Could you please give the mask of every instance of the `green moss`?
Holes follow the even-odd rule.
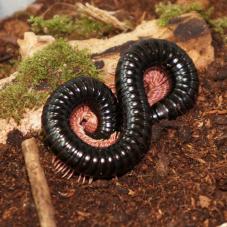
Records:
[[[52,35],[56,37],[60,37],[70,35],[71,33],[75,33],[82,38],[87,38],[92,35],[101,35],[105,32],[110,32],[112,28],[110,25],[107,25],[89,18],[87,17],[81,17],[74,20],[70,17],[65,15],[58,16],[60,15],[56,15],[51,19],[46,20],[41,17],[36,17],[32,16],[28,21],[31,25],[31,30],[38,34],[48,34]]]
[[[34,31],[36,33],[46,33],[46,34],[62,36],[62,35],[67,34],[73,31],[73,22],[70,17],[66,16],[61,16],[55,15],[52,19],[46,20],[45,20],[41,17],[37,17],[31,16],[28,21],[31,25],[32,31]]]
[[[65,41],[61,39],[56,41],[40,51],[36,53],[31,57],[27,58],[20,63],[18,70],[18,75],[16,81],[0,91],[0,118],[8,118],[12,117],[16,120],[19,121],[26,109],[36,108],[44,103],[49,93],[62,83],[79,75],[89,75],[99,79],[98,72],[91,60],[90,56],[85,50],[81,51],[73,48]]]
[[[216,32],[222,35],[223,36],[224,36],[224,32],[227,27],[227,17],[221,17],[223,18],[219,18],[212,20],[210,20],[210,23],[214,30]]]
[[[13,118],[14,118],[18,123],[26,109],[31,109],[35,107],[39,106],[43,103],[47,96],[47,93],[42,93],[26,87],[23,83],[17,81],[12,85],[8,86],[3,90],[0,93],[0,99],[1,97],[0,106],[1,109],[0,118],[4,118],[8,119],[12,117]]]
[[[197,3],[185,4],[186,5],[174,4],[169,2],[166,4],[161,2],[155,5],[155,11],[159,17],[159,25],[164,26],[166,26],[172,18],[176,17],[188,12],[195,11],[201,14],[205,19],[209,17],[213,10],[212,8],[205,10],[201,4]]]
[[[181,6],[177,4],[173,4],[169,2],[166,4],[161,2],[155,5],[155,11],[156,13],[159,17],[159,21],[158,21],[160,26],[166,26],[170,20],[171,19],[182,14],[182,8]]]
[[[88,38],[92,36],[97,36],[97,37],[101,36],[105,33],[107,33],[111,31],[113,29],[111,25],[105,24],[101,22],[93,20],[87,17],[81,17],[74,22],[74,28],[73,33],[75,33],[82,38]]]

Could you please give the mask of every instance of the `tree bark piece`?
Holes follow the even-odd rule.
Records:
[[[36,142],[35,138],[31,138],[24,141],[23,140],[22,146],[22,150],[24,157],[27,170],[31,186],[33,196],[38,214],[41,227],[54,227],[56,226],[54,216],[54,209],[52,205],[50,193],[46,178],[42,167],[39,160],[39,151]]]
[[[105,10],[100,9],[87,3],[84,5],[80,3],[77,3],[76,5],[79,12],[86,15],[94,18],[106,24],[113,26],[113,27],[122,31],[126,31],[130,29],[130,26],[125,23],[120,21],[109,12]]]

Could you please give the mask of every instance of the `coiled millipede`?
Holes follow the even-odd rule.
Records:
[[[174,119],[178,116],[184,113],[194,105],[198,91],[198,81],[197,72],[193,62],[183,49],[171,42],[159,39],[153,39],[149,40],[144,40],[132,45],[120,59],[117,66],[115,79],[116,89],[116,97],[105,84],[88,76],[81,76],[64,83],[53,92],[48,99],[44,107],[42,115],[42,124],[46,140],[54,153],[59,159],[77,173],[86,176],[96,178],[109,178],[122,175],[130,170],[144,157],[150,146],[151,136],[151,124],[162,119]],[[158,69],[165,72],[171,82],[171,87],[166,96],[150,107],[144,84],[144,73],[149,69]],[[93,127],[85,127],[85,135],[98,143],[88,143],[82,139],[75,127],[75,112],[85,106],[91,110],[96,119],[96,125]],[[110,143],[105,143],[109,138],[113,138]],[[80,119],[80,124],[87,123]]]

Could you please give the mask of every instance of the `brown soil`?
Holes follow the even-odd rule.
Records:
[[[214,45],[216,53],[215,62],[204,72],[199,74],[200,82],[200,90],[197,104],[190,112],[174,121],[164,121],[153,126],[152,148],[141,163],[131,172],[118,179],[96,181],[89,185],[78,184],[76,176],[69,180],[64,179],[54,173],[51,163],[52,155],[44,146],[40,136],[35,135],[39,143],[41,162],[45,171],[51,191],[53,203],[56,210],[56,218],[58,226],[168,226],[217,226],[227,221],[227,134],[226,101],[227,95],[226,91],[227,85],[227,48],[223,46],[217,34],[213,34]],[[39,226],[38,219],[33,200],[21,150],[21,142],[24,138],[18,130],[14,130],[8,136],[7,145],[0,145],[0,226]],[[2,22],[0,26],[0,37],[5,36],[5,46],[0,41],[0,64],[11,65],[10,61],[18,59],[18,52],[15,39],[21,36],[29,28],[26,22],[27,14],[20,14]],[[115,0],[111,1],[95,0],[96,5],[106,9],[113,10],[123,8],[129,12],[134,12],[130,15],[135,22],[139,21],[144,12],[146,19],[154,17],[153,7],[156,1],[127,1]],[[224,16],[227,11],[225,0],[217,1],[210,0],[211,4],[215,9],[215,16]],[[53,4],[53,0],[43,1],[43,6],[39,13],[43,12],[49,5]],[[11,53],[11,58],[1,62],[1,57]],[[10,65],[6,74],[13,69]],[[75,2],[70,0],[64,2]]]

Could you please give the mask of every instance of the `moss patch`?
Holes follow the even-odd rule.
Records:
[[[28,20],[28,22],[31,24],[31,28],[33,32],[38,33],[45,33],[53,35],[61,35],[71,33],[73,30],[73,22],[70,17],[66,16],[60,16],[56,15],[52,18],[53,19],[45,20],[41,17],[37,17],[31,16]]]
[[[28,21],[31,25],[31,27],[32,31],[38,34],[49,34],[54,36],[57,37],[67,36],[72,34],[73,33],[75,37],[76,35],[81,38],[87,38],[91,36],[100,36],[111,31],[112,27],[111,26],[84,16],[76,19],[72,19],[71,17],[64,15],[56,15],[51,19],[46,20],[41,17],[33,17],[32,15]]]
[[[227,34],[226,36],[225,31],[227,28],[227,17],[221,17],[223,18],[214,19],[209,21],[210,24],[213,28],[215,32],[219,33],[222,37],[225,43],[227,43]]]
[[[204,8],[201,4],[197,3],[185,4],[186,5],[174,4],[169,2],[167,3],[161,3],[155,5],[155,12],[158,14],[159,18],[159,25],[164,26],[166,26],[172,18],[182,15],[182,14],[194,11],[198,12],[202,17],[206,19],[209,18],[213,10],[213,8],[206,10]]]
[[[40,51],[36,53],[31,57],[24,60],[20,63],[18,70],[19,73],[15,82],[9,85],[0,91],[0,118],[4,118],[8,119],[12,117],[17,121],[19,121],[26,109],[37,108],[43,104],[48,96],[48,94],[61,84],[66,81],[80,75],[89,75],[99,79],[98,72],[89,55],[85,50],[81,51],[73,48],[65,41],[61,39],[56,41]]]
[[[83,39],[93,37],[101,37],[105,34],[111,33],[113,31],[113,27],[111,25],[102,23],[103,22],[96,21],[87,17],[80,17],[79,19],[75,20],[74,24],[74,28],[71,35],[73,37],[75,37]]]

